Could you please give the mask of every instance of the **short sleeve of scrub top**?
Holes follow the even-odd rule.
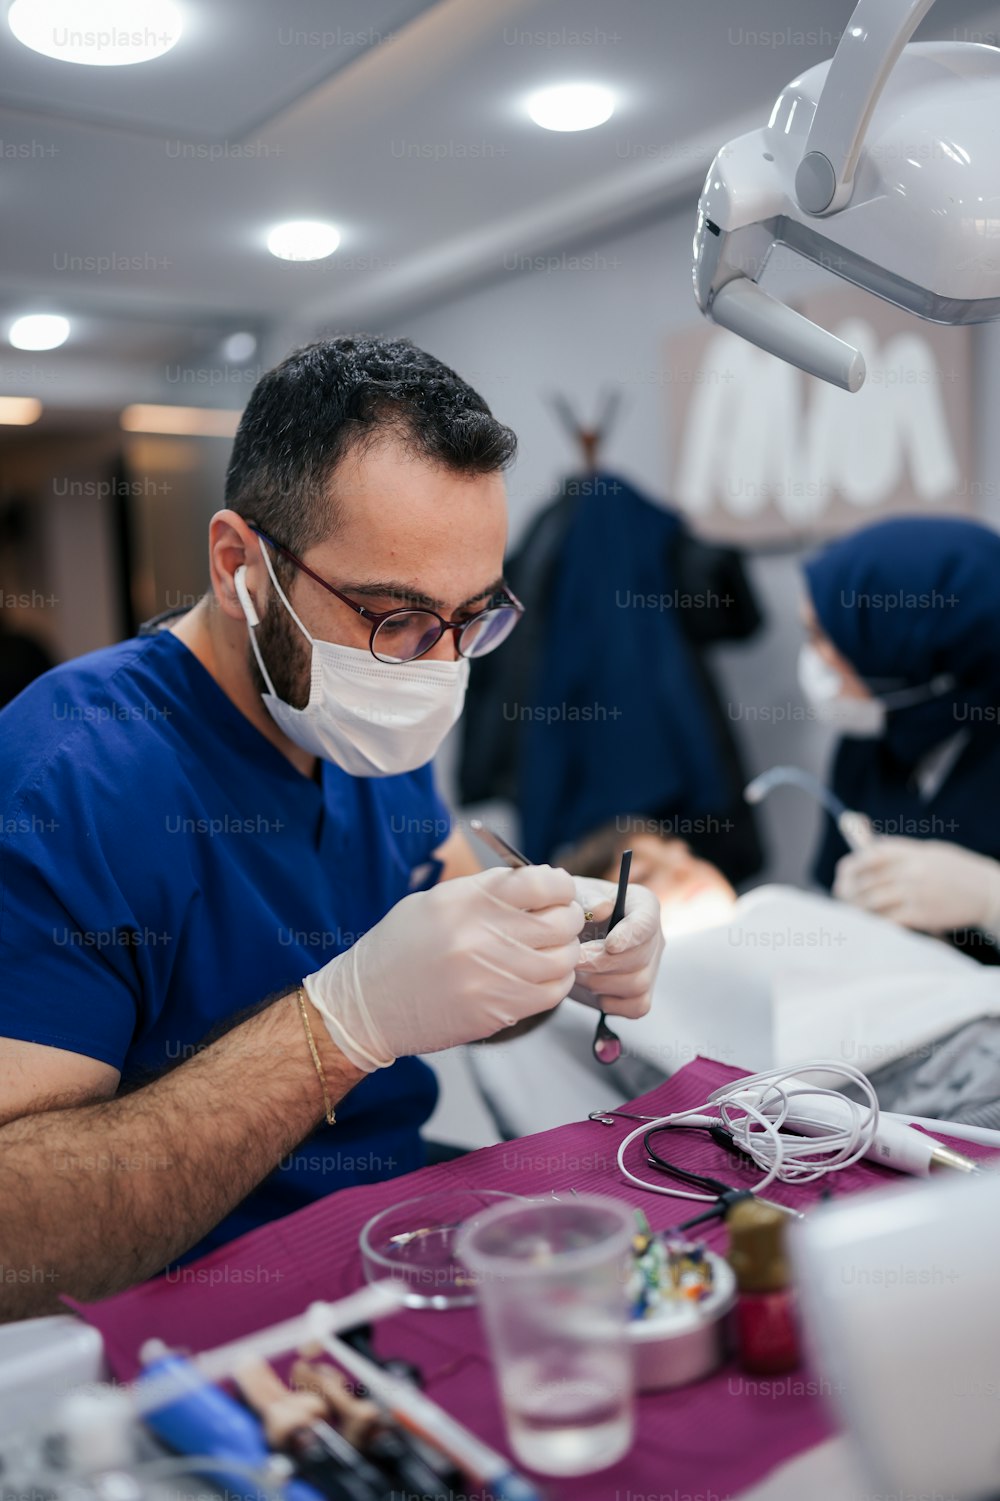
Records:
[[[188,1057],[227,1020],[292,985],[356,941],[403,896],[437,878],[433,852],[448,836],[452,818],[435,789],[431,767],[387,778],[354,778],[326,762],[317,781],[304,777],[242,715],[179,638],[164,629],[73,661],[37,679],[0,714],[0,1036],[66,1049],[114,1066],[128,1084],[140,1083]],[[413,1170],[424,1162],[419,1130],[437,1100],[434,1075],[419,1059],[404,1059],[362,1081],[339,1106],[337,1127],[320,1126],[198,1249],[202,1251],[337,1188]]]

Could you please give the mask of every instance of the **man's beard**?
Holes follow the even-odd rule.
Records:
[[[308,701],[311,685],[311,645],[291,618],[280,600],[272,596],[255,634],[260,653],[272,681],[276,695],[296,708],[304,708]],[[252,677],[259,693],[268,691],[252,649],[248,644],[248,660]]]

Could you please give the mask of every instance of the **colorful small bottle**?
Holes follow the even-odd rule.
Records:
[[[731,1239],[727,1257],[736,1277],[738,1292],[735,1313],[738,1359],[748,1373],[773,1375],[794,1369],[800,1362],[800,1340],[794,1294],[784,1247],[784,1235],[787,1218],[781,1212],[752,1198],[735,1203],[726,1217]]]

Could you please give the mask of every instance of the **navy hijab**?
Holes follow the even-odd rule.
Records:
[[[831,779],[834,790],[851,806],[868,814],[881,832],[944,839],[1000,859],[1000,535],[975,521],[937,517],[888,519],[831,544],[804,569],[819,624],[861,678],[878,694],[953,680],[953,684],[921,703],[889,710],[885,735],[878,742],[846,738],[839,743]],[[925,803],[917,789],[913,774],[923,756],[964,730],[968,741],[940,789]],[[847,849],[831,824],[817,862],[816,878],[830,886],[836,861]]]
[[[901,762],[911,764],[961,729],[991,724],[994,734],[1000,706],[1000,534],[970,520],[934,517],[892,519],[870,526],[829,546],[804,568],[819,624],[842,655],[874,692],[924,687],[944,678],[954,678],[954,686],[922,703],[889,710],[885,742]]]

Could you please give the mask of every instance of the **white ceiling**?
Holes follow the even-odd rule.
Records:
[[[244,326],[260,332],[373,325],[479,278],[516,274],[522,260],[693,198],[716,146],[764,116],[783,83],[832,52],[853,0],[195,0],[183,0],[188,25],[172,53],[134,68],[87,68],[43,58],[20,46],[0,23],[0,331],[23,310],[65,311],[74,321],[74,341],[61,352],[25,356],[0,343],[0,392],[23,393],[34,380],[41,396],[78,403],[156,397],[242,406],[253,372],[226,372],[217,355],[222,336]],[[523,113],[524,95],[546,83],[577,79],[605,81],[620,98],[613,121],[596,131],[570,135],[539,131]],[[343,230],[342,248],[327,261],[299,265],[277,261],[263,247],[268,227],[288,217],[329,217]],[[1000,31],[1000,7],[939,0],[921,34],[983,40]]]
[[[181,42],[168,54],[142,66],[99,69],[61,63],[23,48],[4,26],[0,43],[0,103],[7,107],[135,132],[200,140],[237,140],[272,120],[279,112],[328,79],[371,46],[384,43],[433,0],[292,0],[183,0],[184,26]]]

